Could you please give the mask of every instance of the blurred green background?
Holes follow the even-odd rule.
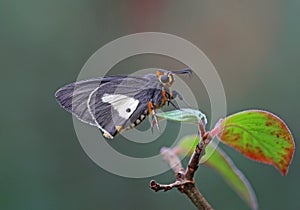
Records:
[[[55,101],[54,92],[63,85],[74,81],[85,62],[96,50],[108,42],[125,35],[138,32],[151,31],[170,33],[189,40],[205,52],[215,66],[223,82],[225,88],[229,114],[244,109],[256,108],[265,109],[277,114],[287,123],[293,133],[297,148],[299,137],[300,101],[299,97],[300,83],[300,1],[295,0],[235,1],[188,1],[128,0],[124,1],[58,0],[47,1],[29,0],[1,0],[0,5],[0,17],[1,31],[0,35],[1,73],[0,89],[1,93],[0,156],[1,163],[0,174],[0,209],[145,209],[194,209],[188,198],[175,190],[165,193],[155,193],[148,188],[151,178],[166,184],[175,178],[171,171],[156,177],[141,179],[132,179],[120,177],[109,173],[99,167],[90,160],[81,147],[74,131],[71,115],[62,110]],[[282,176],[273,167],[251,161],[230,148],[222,146],[240,169],[246,174],[256,193],[261,209],[300,209],[300,169],[299,165],[300,153],[297,149],[287,177]],[[246,205],[224,182],[221,177],[209,169],[201,167],[196,176],[199,180],[198,187],[215,209],[249,209]],[[160,61],[158,56],[145,59],[136,59],[122,65],[129,69],[162,65],[173,66]],[[140,148],[156,154],[158,149],[149,146]],[[204,96],[203,110],[210,110],[209,103]],[[123,140],[119,138],[113,144],[117,144]]]

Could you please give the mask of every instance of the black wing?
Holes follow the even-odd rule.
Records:
[[[120,80],[116,80],[102,85],[98,88],[94,90],[91,94],[87,105],[91,114],[93,117],[94,121],[98,123],[98,127],[105,133],[109,133],[108,137],[112,138],[114,136],[120,131],[131,126],[143,114],[145,115],[148,108],[148,102],[157,97],[158,94],[161,95],[161,86],[157,79],[153,80],[146,78],[134,78],[128,77]]]
[[[91,125],[97,126],[96,125],[89,112],[86,105],[88,98],[90,94],[93,90],[101,85],[111,81],[121,79],[127,77],[125,76],[116,76],[114,77],[107,77],[85,80],[69,84],[63,87],[56,91],[55,96],[57,101],[61,106],[63,108],[67,111],[71,113],[75,116],[80,120]]]
[[[56,93],[57,101],[61,104],[63,108],[75,115],[79,119],[84,122],[98,127],[105,133],[107,137],[111,138],[117,134],[119,130],[128,127],[140,117],[147,110],[148,102],[154,98],[158,104],[161,99],[161,85],[153,74],[153,77],[115,77],[101,78],[78,82],[66,86],[60,89]]]

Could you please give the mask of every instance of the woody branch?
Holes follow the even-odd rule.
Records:
[[[208,132],[205,131],[205,125],[201,120],[199,123],[200,141],[197,145],[189,161],[187,168],[184,170],[180,161],[176,154],[172,150],[164,147],[161,151],[162,156],[168,163],[174,172],[176,179],[175,183],[167,184],[160,184],[153,180],[150,183],[150,188],[157,192],[161,190],[166,191],[173,189],[175,187],[181,192],[187,195],[196,207],[201,210],[208,210],[213,209],[200,192],[195,185],[194,176],[195,172],[198,168],[199,163],[201,158],[205,155],[205,147],[209,144],[212,139],[212,135]]]

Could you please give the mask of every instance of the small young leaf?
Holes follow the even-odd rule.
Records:
[[[187,155],[190,156],[192,155],[195,149],[197,144],[198,144],[200,139],[199,136],[193,135],[189,135],[191,136],[187,136],[181,139],[180,140],[177,144],[178,145],[174,148],[176,152],[176,154],[183,156]]]
[[[174,110],[166,112],[161,112],[156,114],[159,119],[165,119],[180,122],[184,122],[197,123],[202,120],[206,125],[207,121],[206,117],[203,113],[198,110],[191,109],[185,108],[181,108],[183,109]]]
[[[234,114],[228,117],[220,124],[222,132],[218,134],[218,138],[224,143],[233,147],[249,158],[261,162],[273,165],[284,175],[286,175],[288,168],[293,156],[295,146],[291,132],[286,125],[280,118],[269,112],[258,110],[249,110]]]
[[[253,209],[257,209],[258,207],[256,197],[254,192],[251,186],[248,181],[242,173],[242,172],[238,170],[230,158],[213,142],[207,145],[205,155],[201,158],[201,163],[213,169],[221,175],[224,179],[237,193],[242,199],[246,201],[249,206]],[[196,146],[199,141],[199,137],[195,136],[187,136],[179,141],[178,144],[174,149],[175,153],[181,155],[187,155],[191,156]]]
[[[175,153],[181,156],[187,156],[185,155],[191,156],[193,153],[195,149],[197,144],[199,143],[200,139],[198,135],[189,135],[187,136],[182,138],[173,149],[174,152],[175,150]],[[205,155],[201,158],[200,162],[201,164],[205,162],[212,155],[214,151],[214,150],[212,149],[217,147],[217,144],[212,141],[206,148],[205,153]],[[208,148],[210,149],[207,149]]]

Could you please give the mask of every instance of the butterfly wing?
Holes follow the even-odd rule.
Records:
[[[140,118],[141,114],[146,114],[149,100],[150,101],[154,98],[159,102],[159,93],[161,96],[161,85],[155,77],[111,77],[107,78],[100,78],[74,83],[66,86],[57,91],[56,96],[57,100],[63,108],[75,115],[79,119],[84,122],[97,127],[103,132],[105,137],[112,138],[121,130],[129,127]]]
[[[91,92],[96,88],[102,85],[111,81],[121,79],[125,77],[121,76],[116,76],[114,77],[95,78],[93,79],[85,80],[69,84],[63,87],[56,91],[55,96],[57,101],[61,106],[63,108],[67,111],[71,113],[83,122],[91,125],[96,126],[96,124],[92,118],[88,110],[86,103]]]
[[[97,122],[98,126],[104,133],[105,137],[111,138],[122,130],[130,127],[134,127],[137,120],[141,121],[145,118],[139,118],[143,115],[147,115],[148,103],[156,94],[161,93],[160,84],[157,80],[153,80],[146,78],[134,78],[128,77],[121,80],[112,81],[108,83],[104,84],[100,87],[95,89],[90,95],[87,106],[95,122]]]

